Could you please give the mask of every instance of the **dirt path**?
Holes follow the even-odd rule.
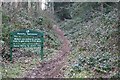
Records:
[[[54,31],[61,42],[62,44],[61,43],[61,48],[57,54],[58,55],[55,55],[54,59],[52,59],[47,62],[42,63],[42,66],[41,64],[36,67],[38,68],[34,69],[24,76],[24,77],[35,78],[52,78],[59,77],[63,77],[61,70],[63,66],[64,66],[66,62],[67,56],[69,54],[70,50],[70,45],[69,47],[70,44],[68,40],[64,35],[64,34],[63,30],[62,32],[60,28],[55,25],[53,27],[53,31]]]

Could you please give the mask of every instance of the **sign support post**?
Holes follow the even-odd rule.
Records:
[[[12,34],[10,32],[10,60],[12,63]]]
[[[10,60],[12,63],[12,47],[10,47]]]
[[[41,38],[42,36],[41,43],[41,60],[43,60],[43,55],[44,57],[43,53],[43,49],[44,45],[43,46],[44,41],[43,34],[42,34]]]

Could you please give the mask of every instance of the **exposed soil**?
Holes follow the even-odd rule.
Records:
[[[66,63],[67,56],[70,52],[70,43],[68,39],[64,36],[64,32],[58,27],[55,25],[53,27],[53,31],[54,31],[61,42],[61,44],[59,52],[58,51],[57,55],[54,55],[54,58],[50,60],[45,62],[43,61],[41,64],[37,65],[37,68],[33,69],[31,71],[27,71],[29,72],[25,74],[27,75],[24,75],[24,77],[28,78],[26,77],[33,78],[50,78],[63,77],[62,71],[61,70]]]

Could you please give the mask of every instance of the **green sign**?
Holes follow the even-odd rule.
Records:
[[[42,49],[40,51],[41,59],[43,59],[43,43],[44,41],[43,34],[44,33],[31,30],[25,29],[24,30],[16,31],[10,33],[10,55],[11,57],[10,58],[12,62],[12,49],[15,48],[26,48],[24,47],[30,48],[31,46],[31,48],[35,47],[39,47]]]

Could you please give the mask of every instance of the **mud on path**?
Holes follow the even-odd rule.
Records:
[[[33,78],[50,78],[63,77],[62,71],[61,70],[62,68],[66,63],[67,56],[70,52],[70,43],[68,39],[64,36],[64,32],[58,27],[55,25],[53,26],[53,30],[61,42],[60,50],[59,51],[57,54],[57,55],[54,56],[54,58],[46,62],[43,62],[39,65],[36,66],[38,67],[32,70],[28,72],[30,73],[27,73],[24,77],[28,78],[26,77]]]

